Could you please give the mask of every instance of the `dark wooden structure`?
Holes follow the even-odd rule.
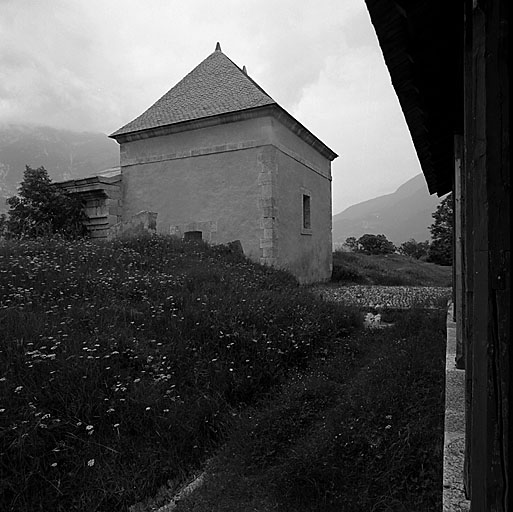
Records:
[[[513,480],[511,458],[513,427],[511,419],[512,383],[511,370],[513,366],[510,335],[511,303],[510,242],[511,211],[510,206],[510,52],[509,48],[510,0],[365,0],[395,89],[407,122],[430,192],[441,196],[453,190],[455,202],[455,261],[454,284],[458,340],[462,343],[456,362],[466,370],[466,415],[465,488],[472,512],[513,511]]]

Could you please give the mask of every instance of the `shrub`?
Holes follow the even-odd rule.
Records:
[[[375,255],[380,254],[391,254],[395,252],[396,248],[392,242],[387,239],[385,235],[381,234],[376,235],[370,234],[365,234],[358,239],[358,252],[362,252],[366,254],[371,254]]]
[[[420,259],[426,257],[428,253],[429,249],[429,241],[419,242],[412,238],[402,244],[399,249],[399,253],[416,259]]]
[[[356,238],[354,237],[347,237],[343,245],[347,247],[350,251],[355,252],[359,251],[358,250],[358,242]]]

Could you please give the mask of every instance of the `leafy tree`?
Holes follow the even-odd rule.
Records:
[[[453,197],[452,193],[444,198],[437,207],[436,211],[432,215],[434,222],[428,229],[430,230],[432,239],[428,255],[428,261],[441,265],[449,266],[452,265],[453,255]]]
[[[368,254],[390,254],[395,252],[396,248],[394,244],[386,238],[386,236],[382,234],[375,235],[373,234],[365,234],[358,239],[358,252],[362,252]]]
[[[84,216],[81,202],[78,198],[68,195],[52,183],[45,168],[41,167],[36,169],[26,166],[24,177],[19,189],[19,195],[10,198],[6,201],[10,208],[8,212],[9,217],[7,221],[7,236],[12,238],[29,237],[35,237],[45,235],[60,234],[70,237],[84,235],[85,229],[82,223]]]
[[[428,241],[418,242],[412,238],[402,244],[399,248],[399,252],[404,255],[417,259],[427,257],[430,245]]]
[[[345,245],[349,250],[353,252],[357,252],[358,250],[358,242],[356,238],[354,237],[347,237],[343,245]]]

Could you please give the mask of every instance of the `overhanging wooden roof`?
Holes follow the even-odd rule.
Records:
[[[407,123],[430,192],[441,196],[451,191],[454,164],[453,153],[454,135],[463,133],[463,73],[462,69],[463,47],[463,9],[460,2],[441,0],[365,0],[373,24],[397,95]]]

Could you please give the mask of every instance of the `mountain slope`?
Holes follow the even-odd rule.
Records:
[[[119,147],[117,143],[102,133],[75,132],[39,126],[9,125],[0,127],[0,211],[6,211],[5,199],[15,194],[18,186],[23,178],[23,173],[26,165],[33,167],[44,166],[48,171],[51,178],[55,181],[83,177],[108,168],[119,166]]]
[[[431,236],[427,228],[434,222],[431,215],[435,210],[441,199],[436,196],[431,196],[428,191],[423,174],[419,174],[399,187],[394,193],[385,195],[353,205],[342,212],[333,217],[333,244],[341,244],[349,237],[353,236],[357,238],[366,233],[375,234],[383,234],[397,246],[411,238],[420,241],[428,240]]]

